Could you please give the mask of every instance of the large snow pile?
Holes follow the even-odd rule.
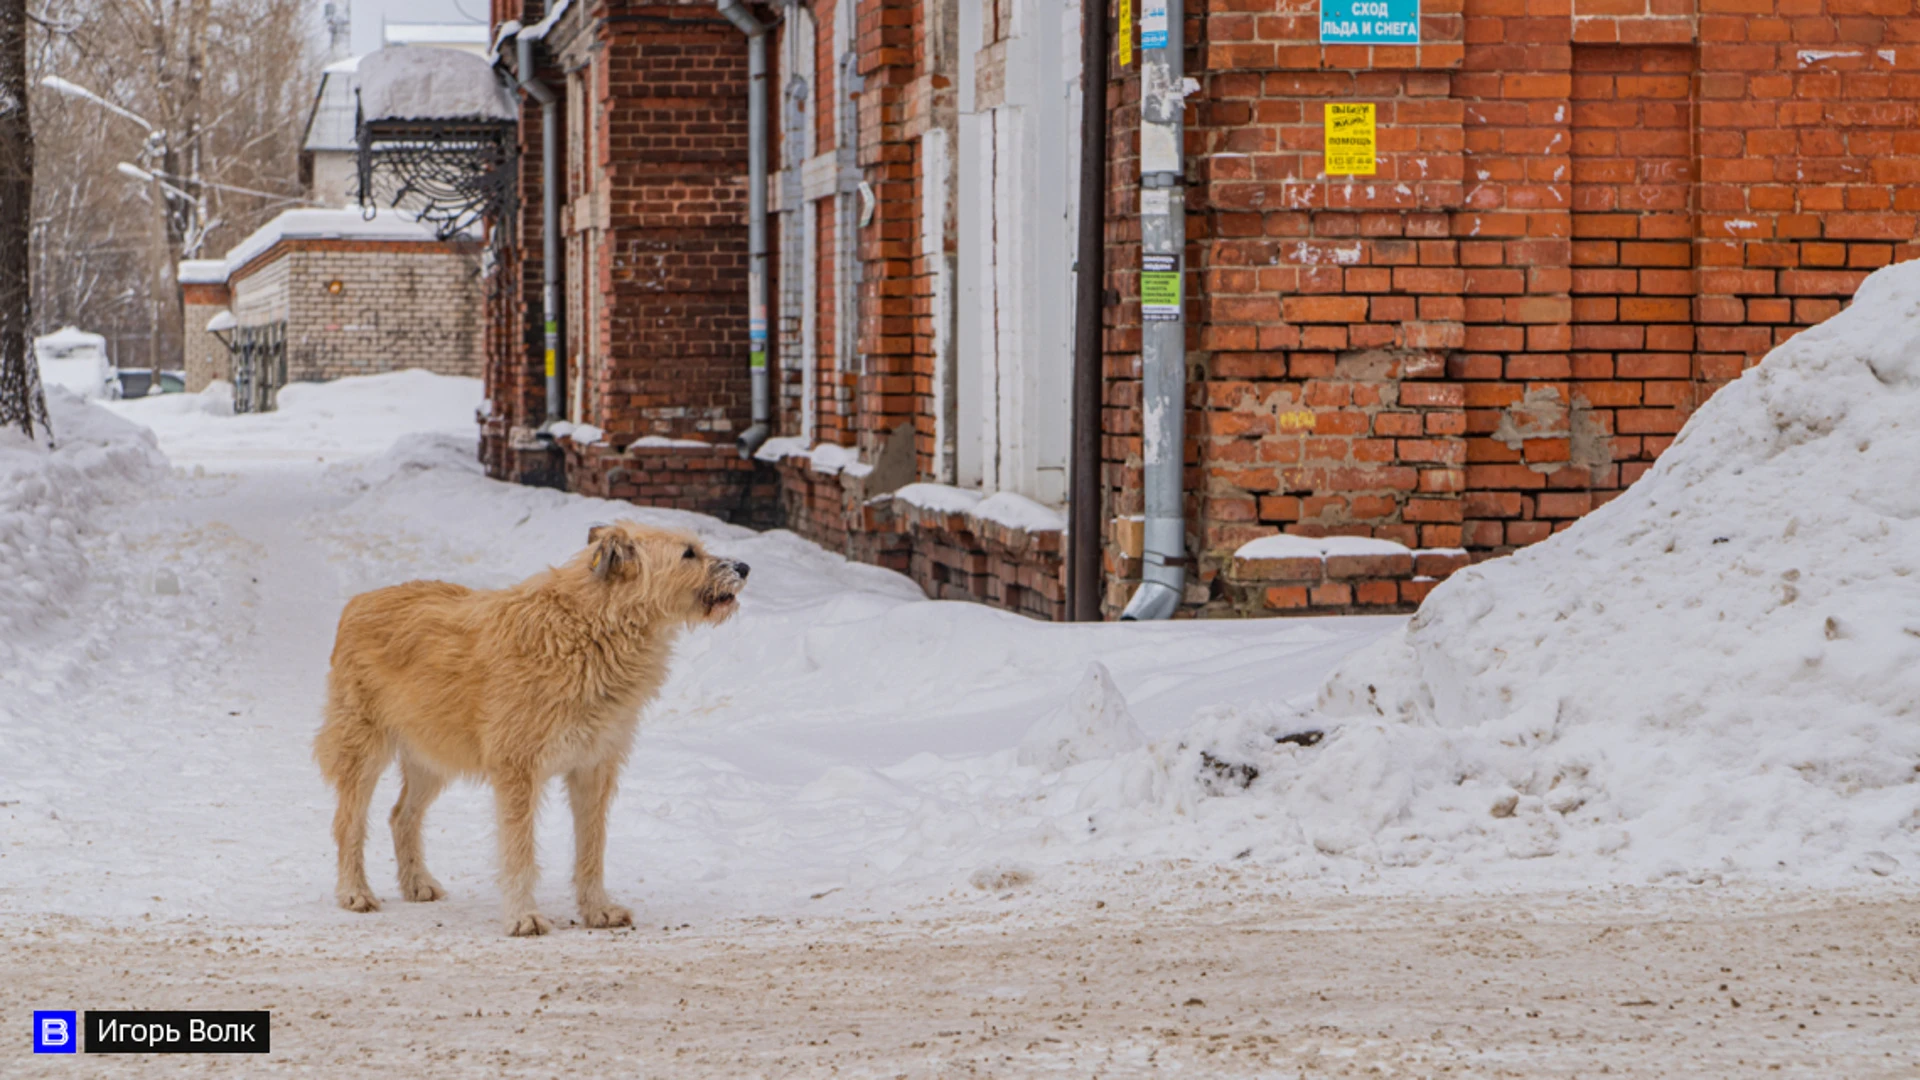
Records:
[[[1346,726],[1304,781],[1329,793],[1306,830],[1322,849],[1386,863],[1527,856],[1604,859],[1608,876],[1694,878],[1753,872],[1836,880],[1920,871],[1920,464],[1920,262],[1874,273],[1845,312],[1789,341],[1703,406],[1653,470],[1625,494],[1550,541],[1458,574],[1435,591],[1405,630],[1352,657],[1322,691],[1322,712]]]
[[[70,606],[87,581],[89,568],[80,537],[93,526],[97,509],[165,477],[166,465],[150,432],[89,404],[60,386],[45,388],[56,445],[51,451],[12,428],[0,429],[0,665],[15,661],[14,645],[51,620],[73,614]]]
[[[518,106],[484,59],[459,50],[433,47],[390,46],[361,58],[357,68],[360,112],[364,120],[408,119],[517,121]]]
[[[279,390],[277,411],[234,416],[231,384],[217,382],[198,394],[172,394],[113,402],[108,408],[155,431],[169,457],[178,465],[255,469],[293,461],[333,463],[343,458],[383,452],[395,441],[396,432],[441,433],[465,437],[470,448],[476,432],[475,411],[483,400],[480,380],[410,369],[328,383],[292,383]]]

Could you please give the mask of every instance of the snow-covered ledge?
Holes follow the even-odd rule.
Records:
[[[1066,517],[1062,512],[1013,492],[1000,492],[989,495],[944,484],[922,482],[908,485],[891,494],[895,501],[932,514],[959,515],[978,532],[983,524],[1029,533],[1065,533]]]
[[[1279,534],[1250,540],[1234,551],[1225,573],[1231,606],[1245,614],[1284,612],[1315,613],[1408,610],[1417,605],[1438,582],[1471,562],[1465,549],[1410,549],[1394,541],[1371,537]]]
[[[851,477],[864,477],[872,472],[872,467],[860,461],[857,450],[835,444],[822,443],[809,448],[804,439],[796,437],[775,437],[765,441],[754,454],[756,460],[776,465],[788,459],[805,459],[814,471],[828,475],[841,474]]]

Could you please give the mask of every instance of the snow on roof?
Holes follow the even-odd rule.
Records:
[[[489,41],[488,28],[485,24],[421,23],[403,23],[387,22],[383,28],[384,43],[390,45],[472,45],[485,46]]]
[[[571,0],[559,0],[541,21],[521,31],[519,36],[533,40],[542,40],[569,8]]]
[[[523,25],[516,19],[509,19],[498,26],[495,32],[485,58],[490,66],[498,62],[501,46],[508,40],[517,36]]]
[[[433,226],[420,221],[415,214],[404,210],[381,209],[368,219],[360,208],[300,209],[285,211],[229,250],[225,262],[228,278],[283,240],[298,239],[349,239],[379,241],[430,241],[437,238]]]
[[[193,259],[181,261],[178,265],[177,280],[182,284],[215,284],[224,283],[227,278],[227,265],[224,259]]]
[[[1352,555],[1391,555],[1412,554],[1410,549],[1396,542],[1375,538],[1338,536],[1314,537],[1281,534],[1254,539],[1240,546],[1235,552],[1235,557],[1245,559],[1316,558]]]
[[[106,338],[99,334],[83,331],[72,325],[68,325],[56,331],[34,338],[36,346],[43,345],[61,349],[92,345],[104,349],[106,344]]]
[[[360,57],[330,65],[323,72],[302,145],[303,151],[353,150],[357,148],[355,125],[355,100],[356,68]]]
[[[221,310],[209,319],[205,327],[206,332],[215,333],[234,329],[237,325],[237,320],[230,310]]]
[[[364,57],[357,71],[360,114],[364,119],[517,120],[519,111],[514,100],[484,59],[472,54],[445,48],[390,46]]]

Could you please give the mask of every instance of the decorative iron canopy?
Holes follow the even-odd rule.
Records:
[[[404,205],[433,226],[441,240],[462,235],[488,217],[501,224],[512,218],[517,184],[517,138],[515,121],[492,119],[383,119],[370,121],[356,111],[358,202],[369,210]],[[498,243],[512,230],[495,227],[492,235]]]

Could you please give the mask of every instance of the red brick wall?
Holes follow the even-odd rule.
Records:
[[[567,490],[595,497],[629,501],[643,506],[684,510],[705,514],[734,523],[764,528],[776,526],[777,481],[772,466],[740,458],[731,446],[708,449],[666,446],[629,446],[624,448],[603,444],[582,447],[567,438],[562,440]]]
[[[1871,269],[1913,255],[1920,201],[1920,15],[1861,0],[1424,0],[1421,47],[1320,47],[1315,0],[1188,0],[1186,68],[1202,89],[1188,100],[1188,541],[1197,558],[1187,614],[1406,609],[1455,566],[1541,540],[1611,498],[1647,470],[1702,400],[1792,333],[1837,311]],[[744,395],[744,43],[698,3],[588,5],[606,49],[582,60],[606,71],[603,163],[617,184],[607,215],[605,368],[595,370],[590,420],[619,435],[714,435],[702,419],[741,423]],[[821,0],[812,107],[817,153],[833,148],[837,66],[828,45],[835,3],[858,4],[860,164],[878,205],[860,236],[859,371],[834,373],[833,217],[829,201],[806,223],[819,243],[817,439],[859,445],[869,461],[900,422],[916,426],[922,477],[933,462],[933,264],[918,242],[925,183],[918,139],[952,104],[927,0]],[[1049,615],[1047,556],[857,499],[844,483],[791,462],[781,467],[782,510],[791,525],[852,557],[902,566],[936,595],[963,594]],[[1137,576],[1140,493],[1136,53],[1107,86],[1110,147],[1104,429],[1109,613],[1123,605]],[[523,307],[538,281],[537,215],[497,270],[489,390],[503,416],[538,421],[537,365],[529,368]],[[1233,562],[1241,543],[1280,531],[1389,538],[1423,554],[1313,567]],[[1376,105],[1381,159],[1374,177],[1324,177],[1322,111],[1329,101]],[[528,171],[522,209],[538,207],[537,171]],[[522,136],[538,144],[537,113]],[[489,424],[492,446],[511,423]]]
[[[1244,540],[1276,531],[1370,535],[1421,548],[1467,547],[1480,559],[1544,538],[1612,497],[1648,469],[1700,401],[1797,329],[1836,312],[1869,269],[1912,255],[1920,193],[1919,83],[1903,72],[1920,19],[1861,0],[1704,0],[1699,9],[1665,0],[1427,1],[1420,50],[1318,47],[1310,0],[1203,0],[1187,5],[1188,70],[1203,87],[1189,102],[1189,514],[1201,585],[1189,599],[1199,612],[1291,607],[1293,592],[1259,603],[1229,556]],[[1110,99],[1116,166],[1108,265],[1124,303],[1109,312],[1106,460],[1117,513],[1138,513],[1137,290],[1133,176],[1138,68],[1116,68]],[[1378,175],[1350,181],[1321,175],[1321,106],[1328,101],[1375,102],[1381,127]],[[1124,602],[1137,569],[1119,527],[1109,543],[1109,609]]]
[[[922,458],[931,457],[931,420],[922,418],[928,396],[917,395],[916,375],[931,371],[930,336],[921,337],[917,320],[925,313],[924,287],[915,263],[920,212],[919,152],[911,121],[916,111],[924,38],[917,0],[858,0],[857,47],[864,86],[859,105],[859,160],[877,200],[872,223],[862,231],[860,257],[864,271],[858,350],[865,360],[854,402],[859,445],[873,453],[901,422],[915,422],[920,429]]]
[[[542,78],[567,101],[568,69],[586,72],[573,96],[586,115],[571,117],[562,144],[571,152],[562,222],[567,231],[568,341],[577,358],[568,375],[582,381],[578,421],[601,427],[618,445],[647,434],[728,444],[750,421],[746,277],[747,40],[708,3],[680,0],[635,3],[601,0],[572,7],[538,51]],[[500,286],[491,293],[489,393],[502,420],[489,426],[484,453],[496,475],[506,474],[512,428],[538,428],[544,411],[544,374],[537,340],[541,214],[538,107],[523,107],[523,164],[516,245],[495,271]]]

